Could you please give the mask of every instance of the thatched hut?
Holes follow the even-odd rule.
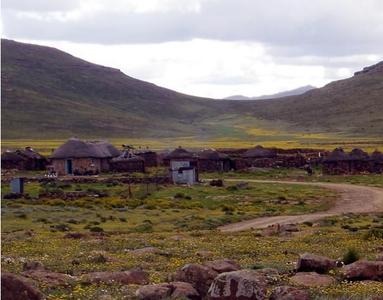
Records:
[[[155,151],[147,150],[139,150],[133,153],[136,155],[144,159],[145,163],[145,167],[157,167],[158,165],[158,156],[156,152]]]
[[[231,168],[231,161],[228,155],[223,153],[221,153],[214,149],[206,149],[197,153],[198,161],[198,170],[201,172],[228,172]]]
[[[249,149],[243,153],[239,159],[235,159],[235,169],[243,169],[253,167],[265,168],[266,167],[274,167],[277,155],[274,149],[267,149],[259,145],[255,147],[250,149]]]
[[[325,174],[332,175],[349,174],[350,172],[350,155],[345,152],[342,148],[337,148],[333,151],[326,157],[322,160],[322,173]]]
[[[134,154],[129,151],[124,151],[121,155],[110,160],[110,167],[111,171],[122,172],[126,172],[130,173],[139,172],[144,173],[145,171],[145,162],[144,158],[141,157]]]
[[[55,171],[58,175],[91,175],[110,170],[110,160],[115,157],[119,156],[121,153],[112,145],[105,141],[85,141],[75,138],[71,138],[65,143],[53,152],[50,158]]]
[[[350,152],[349,157],[349,166],[350,174],[357,174],[369,172],[370,166],[370,158],[368,154],[362,150],[357,148],[355,148]]]
[[[26,147],[25,149],[20,149],[13,151],[5,151],[1,156],[1,164],[3,169],[9,169],[30,170],[44,170],[47,164],[47,159],[43,156],[34,150],[30,147]]]
[[[180,147],[179,147],[164,157],[164,162],[167,162],[170,167],[170,175],[173,183],[180,184],[193,184],[198,181],[198,162],[196,156],[192,153]]]
[[[374,173],[381,174],[383,173],[383,153],[377,150],[376,150],[371,154],[369,162],[369,168],[370,172]]]

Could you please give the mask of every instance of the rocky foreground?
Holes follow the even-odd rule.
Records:
[[[127,271],[111,272],[94,272],[76,276],[51,271],[47,269],[39,262],[26,262],[20,275],[9,273],[2,273],[1,278],[2,289],[1,293],[2,299],[13,300],[36,300],[45,299],[45,295],[36,288],[37,283],[49,286],[63,286],[76,282],[80,282],[84,284],[104,284],[139,285],[136,294],[137,299],[149,300],[172,299],[187,299],[236,300],[259,299],[282,300],[290,299],[299,300],[313,299],[306,288],[330,286],[342,280],[353,281],[374,281],[383,282],[383,254],[378,254],[376,261],[359,260],[345,266],[343,262],[305,252],[298,260],[294,271],[282,273],[275,269],[270,268],[256,269],[242,269],[237,262],[227,259],[208,261],[202,264],[188,264],[169,275],[168,282],[156,284],[149,284],[149,274],[143,270],[136,269]],[[151,247],[138,249],[143,252],[154,252],[159,249]],[[377,297],[373,300],[383,299],[383,297]],[[103,299],[113,299],[112,297],[108,298],[104,296]],[[107,256],[102,258],[108,260]]]

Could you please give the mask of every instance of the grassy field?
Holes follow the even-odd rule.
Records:
[[[184,230],[199,230],[212,229],[224,224],[262,216],[269,216],[283,214],[299,214],[329,209],[336,195],[334,192],[316,187],[274,184],[251,184],[244,186],[234,184],[223,187],[211,187],[207,185],[200,185],[192,187],[162,186],[151,186],[147,194],[146,185],[132,185],[130,197],[127,185],[85,184],[65,184],[48,187],[32,181],[26,185],[25,192],[29,195],[28,199],[10,200],[3,200],[3,224],[2,228],[5,232],[27,228],[36,229],[59,225],[63,222],[75,230],[82,230],[94,226],[98,226],[109,231],[140,232]],[[65,192],[84,191],[103,196],[97,198],[89,196],[71,200],[64,200],[58,196],[51,198],[40,196],[44,191]],[[9,193],[8,185],[3,185],[2,190],[3,195]],[[121,221],[125,223],[121,229]]]
[[[326,134],[285,133],[280,131],[251,128],[242,128],[250,134],[244,138],[226,137],[210,139],[206,139],[194,136],[179,138],[158,138],[154,139],[144,138],[137,139],[133,138],[129,138],[107,139],[114,145],[119,148],[124,144],[130,144],[137,148],[147,148],[158,150],[172,149],[181,146],[192,149],[209,148],[249,148],[259,144],[265,147],[276,147],[288,149],[295,148],[309,148],[331,150],[337,147],[342,147],[346,150],[351,150],[354,148],[361,148],[366,151],[371,152],[377,149],[383,151],[383,139],[370,137],[359,138],[344,136],[334,136]],[[1,140],[2,150],[22,148],[26,146],[30,146],[43,154],[48,155],[52,153],[52,150],[57,148],[67,140],[62,139],[52,140],[39,140],[20,139],[16,140]]]
[[[379,174],[344,175],[323,175],[320,169],[314,169],[314,173],[312,176],[308,176],[305,170],[290,168],[268,169],[264,168],[262,169],[256,169],[252,171],[239,171],[223,173],[205,173],[201,175],[201,179],[209,179],[213,178],[226,179],[245,179],[266,180],[290,180],[297,181],[320,182],[345,183],[379,187],[383,187],[383,176]]]
[[[299,255],[308,252],[339,259],[350,249],[354,249],[362,258],[374,259],[382,244],[383,230],[383,214],[357,215],[350,214],[325,219],[316,224],[306,223],[298,226],[299,231],[287,236],[262,236],[258,229],[236,233],[221,233],[215,229],[220,225],[261,216],[296,214],[325,210],[331,206],[337,193],[318,187],[271,183],[242,183],[225,181],[224,187],[212,187],[207,182],[193,187],[166,185],[148,185],[132,184],[129,192],[128,185],[116,182],[106,183],[43,183],[28,181],[25,188],[26,198],[8,200],[3,198],[9,193],[9,184],[2,184],[2,270],[17,273],[22,272],[23,264],[29,261],[41,261],[49,270],[79,277],[90,272],[127,270],[140,267],[149,273],[151,283],[166,282],[168,276],[187,263],[198,263],[221,258],[229,258],[237,261],[245,268],[271,267],[280,270],[277,285],[290,284],[288,274],[294,267]],[[64,286],[47,285],[41,282],[37,285],[49,299],[98,299],[106,294],[115,299],[133,299],[137,285],[100,284],[85,284],[79,280]],[[325,177],[317,175],[308,178],[302,170],[289,169],[219,174],[202,174],[202,178],[227,178],[248,179],[283,179],[346,182],[383,187],[382,176],[341,176]],[[339,281],[327,287],[308,289],[315,299],[364,299],[383,294],[383,284],[376,282],[345,282],[335,271],[332,275]],[[156,253],[138,254],[132,250],[154,246],[160,250]],[[81,239],[69,239],[64,236],[69,232],[80,232],[88,235]],[[65,198],[65,194],[87,192],[87,196],[72,199]]]

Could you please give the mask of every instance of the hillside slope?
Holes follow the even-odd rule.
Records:
[[[269,100],[245,101],[213,100],[186,95],[129,77],[116,69],[101,66],[90,63],[53,48],[21,43],[2,39],[2,139],[31,138],[65,138],[69,136],[92,137],[184,137],[189,136],[206,138],[235,136],[244,139],[252,138],[245,129],[263,124],[279,124],[281,130],[328,132],[344,132],[354,134],[383,135],[383,72],[382,63],[365,70],[351,78],[331,83],[322,88],[312,90],[302,95]]]
[[[333,82],[321,88],[309,91],[301,95],[282,98],[281,99],[257,101],[253,106],[254,114],[259,118],[263,118],[269,120],[282,120],[295,125],[295,127],[305,129],[315,129],[327,132],[347,132],[353,134],[363,134],[383,136],[383,62],[367,67],[362,72],[356,72],[354,76],[350,78]],[[249,105],[241,101],[243,106]]]
[[[52,137],[73,135],[98,136],[173,136],[191,133],[198,129],[197,125],[192,131],[190,125],[207,116],[212,110],[216,113],[217,105],[214,110],[208,108],[217,101],[208,101],[204,99],[181,94],[168,89],[162,88],[150,83],[132,78],[115,69],[92,64],[53,48],[27,44],[2,39],[2,118],[3,138]]]

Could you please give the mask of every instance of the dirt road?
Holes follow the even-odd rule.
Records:
[[[233,232],[245,230],[253,228],[263,228],[276,223],[282,224],[295,223],[302,223],[308,221],[315,221],[325,217],[344,214],[345,213],[356,213],[383,212],[383,189],[372,187],[333,183],[304,182],[288,181],[278,181],[242,179],[228,179],[225,181],[253,182],[266,183],[296,184],[317,186],[334,190],[340,193],[340,197],[336,201],[334,206],[330,209],[326,211],[309,214],[266,217],[262,217],[254,219],[226,225],[218,228],[220,230],[224,232]]]

